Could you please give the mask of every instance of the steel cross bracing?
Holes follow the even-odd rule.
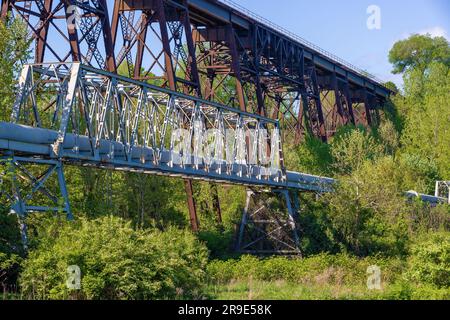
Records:
[[[221,2],[210,0],[163,0],[141,1],[124,0],[114,1],[99,0],[83,1],[67,0],[63,1],[49,0],[25,1],[2,0],[1,17],[6,21],[8,14],[24,19],[35,42],[34,62],[54,61],[63,62],[74,61],[113,72],[120,66],[134,79],[149,80],[154,84],[263,115],[280,121],[286,137],[293,136],[298,143],[307,131],[325,141],[334,134],[339,126],[350,123],[372,125],[378,121],[378,110],[390,93],[378,80],[357,68],[278,26],[248,11],[229,1]],[[326,96],[335,96],[325,101]]]
[[[69,64],[37,64],[24,66],[19,83],[20,88],[12,114],[11,123],[0,123],[0,148],[17,154],[48,159],[59,159],[63,162],[129,171],[139,171],[246,185],[314,190],[321,191],[331,180],[284,171],[279,123],[271,119],[237,110],[229,107],[123,77],[77,63]]]
[[[325,141],[342,125],[351,124],[375,125],[379,120],[379,109],[391,92],[366,73],[275,25],[231,3],[227,5],[214,0],[157,0],[145,1],[123,0],[116,1],[98,0],[47,0],[25,1],[2,0],[1,19],[8,22],[8,15],[24,19],[35,45],[34,62],[55,61],[62,63],[62,68],[70,68],[67,61],[80,62],[91,67],[124,74],[134,79],[148,82],[171,91],[190,95],[275,120],[285,139],[292,139],[299,144],[307,132]],[[186,182],[191,221],[197,221],[191,183]],[[100,115],[101,131],[96,138],[109,140],[112,134],[103,117],[108,111]],[[64,134],[58,126],[58,140],[53,147],[54,151],[60,151]],[[60,97],[54,102],[62,111],[64,87],[69,87],[69,83],[62,83]],[[123,137],[128,125],[113,133],[118,135],[117,143],[129,142]],[[130,152],[118,153],[114,149],[112,155],[115,161],[121,156],[129,162]],[[62,116],[55,112],[54,124],[59,125]],[[151,156],[153,162],[162,154],[155,151]],[[284,167],[282,151],[280,147],[280,168]],[[101,99],[114,99],[115,95],[111,93]],[[285,183],[289,184],[291,173],[286,173]],[[95,159],[91,165],[103,157],[94,153]],[[103,92],[115,89],[113,84]],[[78,124],[71,119],[73,127]],[[41,119],[36,115],[36,124]],[[189,129],[189,124],[185,124],[184,129]],[[92,137],[90,132],[83,137]],[[221,208],[217,204],[219,217]],[[79,117],[86,115],[81,111]],[[87,151],[81,150],[79,156]],[[70,139],[73,133],[67,133]]]
[[[298,227],[296,223],[299,210],[297,194],[294,194],[294,202],[291,201],[292,198],[288,190],[278,190],[274,192],[270,192],[258,190],[248,190],[246,203],[236,241],[236,252],[247,254],[271,255],[275,254],[292,255],[301,255],[299,248],[299,236]]]
[[[65,212],[70,219],[71,213],[62,166],[66,164],[148,174],[154,174],[280,190],[292,189],[315,192],[330,192],[335,180],[286,171],[283,164],[283,156],[279,122],[212,102],[159,87],[80,64],[43,63],[24,66],[20,76],[17,98],[12,111],[11,122],[0,122],[0,154],[5,168],[14,168],[13,182],[2,180],[2,196],[6,197],[11,209],[23,220],[28,212],[41,211]],[[41,175],[27,169],[27,165],[46,168]],[[53,174],[58,179],[51,185],[58,190],[49,190],[47,183]]]
[[[71,0],[62,1],[48,0],[22,1],[2,0],[1,17],[4,22],[9,14],[10,15],[23,20],[28,28],[30,37],[35,43],[34,58],[35,62],[54,61],[62,62],[71,61],[79,62],[112,71],[116,69],[109,17],[108,5],[106,0],[85,0],[81,1]]]

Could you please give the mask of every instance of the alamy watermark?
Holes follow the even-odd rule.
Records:
[[[367,9],[367,13],[369,16],[366,23],[368,29],[371,30],[381,30],[382,25],[381,18],[381,9],[379,6],[375,5],[370,5]]]
[[[80,26],[82,15],[79,7],[75,5],[71,5],[66,8],[67,25],[69,30],[75,30]]]
[[[81,288],[81,270],[79,266],[75,265],[72,265],[67,268],[67,278],[66,285],[68,289],[73,290],[80,290]]]
[[[172,132],[171,138],[172,164],[177,165],[207,164],[205,165],[230,164],[255,165],[268,166],[273,169],[278,170],[280,166],[280,156],[281,142],[279,130],[276,129],[271,132],[265,129],[261,129],[257,130],[253,129],[246,130],[241,128],[221,130],[217,129],[210,129],[206,130],[202,121],[195,120],[192,131],[184,129],[177,129]]]
[[[368,276],[367,281],[367,288],[370,290],[380,290],[382,289],[381,284],[381,268],[375,265],[372,265],[367,268],[367,272]]]

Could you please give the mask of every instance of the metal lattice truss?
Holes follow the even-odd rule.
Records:
[[[48,143],[51,147],[47,156],[60,158],[69,162],[83,162],[97,166],[112,166],[132,170],[167,171],[175,175],[201,177],[205,179],[234,181],[244,184],[257,184],[279,186],[286,182],[286,173],[283,167],[283,157],[278,122],[221,105],[164,89],[75,63],[70,65],[54,64],[25,65],[21,75],[20,91],[13,109],[12,122],[35,128],[28,137],[17,137],[21,132],[11,133],[11,140],[20,139],[37,145]],[[29,152],[39,149],[35,145]]]
[[[2,16],[9,14],[24,21],[28,27],[29,33],[29,38],[33,40],[35,45],[34,56],[36,64],[46,61],[56,61],[60,62],[73,61],[81,62],[98,68],[115,69],[114,53],[110,35],[110,27],[108,9],[106,0],[91,0],[77,1],[73,0],[63,1],[41,0],[33,1],[2,1]]]
[[[306,132],[325,141],[342,125],[353,123],[367,126],[374,125],[379,121],[378,109],[391,93],[369,75],[354,68],[336,57],[245,10],[213,0],[160,0],[144,1],[122,0],[115,1],[107,0],[46,0],[26,1],[2,0],[1,17],[3,21],[10,14],[25,20],[35,45],[34,56],[36,64],[46,61],[68,62],[72,61],[123,74],[135,79],[148,81],[155,85],[206,99],[278,120],[287,138],[294,138],[298,144]],[[330,92],[335,92],[334,97],[328,96],[328,102],[323,99]]]
[[[289,193],[287,190],[282,191],[260,192],[249,190],[247,193],[247,200],[236,244],[236,251],[241,253],[256,254],[272,254],[301,255],[299,248],[299,237],[295,219],[297,214],[297,209],[293,207]]]
[[[3,207],[9,207],[12,213],[17,214],[20,225],[23,243],[27,244],[27,238],[25,220],[28,212],[46,212],[65,213],[68,220],[73,219],[70,207],[65,181],[64,174],[61,163],[53,160],[33,159],[22,157],[13,156],[3,156],[0,161],[0,199]]]
[[[142,80],[150,80],[163,87],[171,88],[175,85],[180,92],[199,95],[200,85],[196,68],[192,57],[195,55],[188,12],[185,7],[168,2],[165,3],[161,0],[156,1],[130,9],[125,2],[116,2],[114,11],[116,15],[112,22],[113,39],[117,38],[118,34],[122,35],[123,42],[117,57],[117,65],[127,64],[129,77]],[[174,83],[170,83],[172,78],[167,74],[174,75]]]
[[[292,209],[287,191],[289,188],[313,192],[329,192],[334,188],[335,180],[285,170],[279,122],[268,118],[121,76],[78,63],[25,64],[20,76],[16,100],[13,106],[10,122],[0,122],[0,155],[13,168],[11,172],[12,180],[8,187],[2,182],[2,199],[23,222],[28,212],[43,211],[63,212],[71,219],[71,214],[63,171],[63,164],[83,166],[146,174],[153,174],[241,185],[249,187],[263,187],[277,190],[284,195],[290,220],[280,225],[278,210],[273,218],[279,224],[275,229],[268,231],[264,238],[279,239],[275,250],[293,253],[299,241],[292,243],[283,234],[294,225]],[[25,224],[21,222],[23,239],[26,245]],[[243,248],[250,250],[257,238]],[[262,232],[267,227],[256,227]],[[197,218],[191,214],[192,222]]]

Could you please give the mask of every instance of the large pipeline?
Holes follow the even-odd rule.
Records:
[[[0,122],[0,149],[21,153],[44,156],[51,155],[51,145],[57,140],[58,132],[52,130],[32,127],[6,122]],[[302,186],[306,190],[321,192],[331,192],[336,181],[335,179],[288,171],[286,174],[288,186]],[[91,151],[91,143],[87,136],[80,136],[68,133],[64,141],[63,150],[72,150],[76,147],[80,153]],[[108,155],[113,147],[115,156],[120,157],[125,156],[124,149],[124,145],[119,142],[113,142],[106,140],[101,140],[99,150],[100,155]],[[447,199],[430,195],[420,194],[414,191],[409,191],[404,194],[408,199],[419,198],[423,201],[434,205],[448,203]],[[143,159],[147,162],[153,161],[154,153],[152,149],[140,147],[134,147],[132,153],[132,158],[141,160]],[[168,163],[173,156],[170,152],[165,151],[162,155],[162,162]]]

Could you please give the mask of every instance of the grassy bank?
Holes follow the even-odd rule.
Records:
[[[302,259],[275,258],[261,259],[249,256],[244,256],[237,260],[215,261],[209,263],[208,270],[210,282],[207,292],[211,298],[221,300],[236,299],[243,300],[321,300],[348,299],[352,300],[379,299],[398,300],[421,299],[427,300],[442,299],[450,299],[450,289],[448,285],[440,286],[433,283],[424,281],[414,276],[417,269],[426,270],[421,266],[412,263],[411,259],[377,257],[359,258],[343,254],[335,255],[322,254]],[[378,266],[380,270],[380,287],[376,289],[369,289],[368,281],[374,274],[367,269],[372,266]],[[448,263],[440,273],[445,278],[448,274]]]

